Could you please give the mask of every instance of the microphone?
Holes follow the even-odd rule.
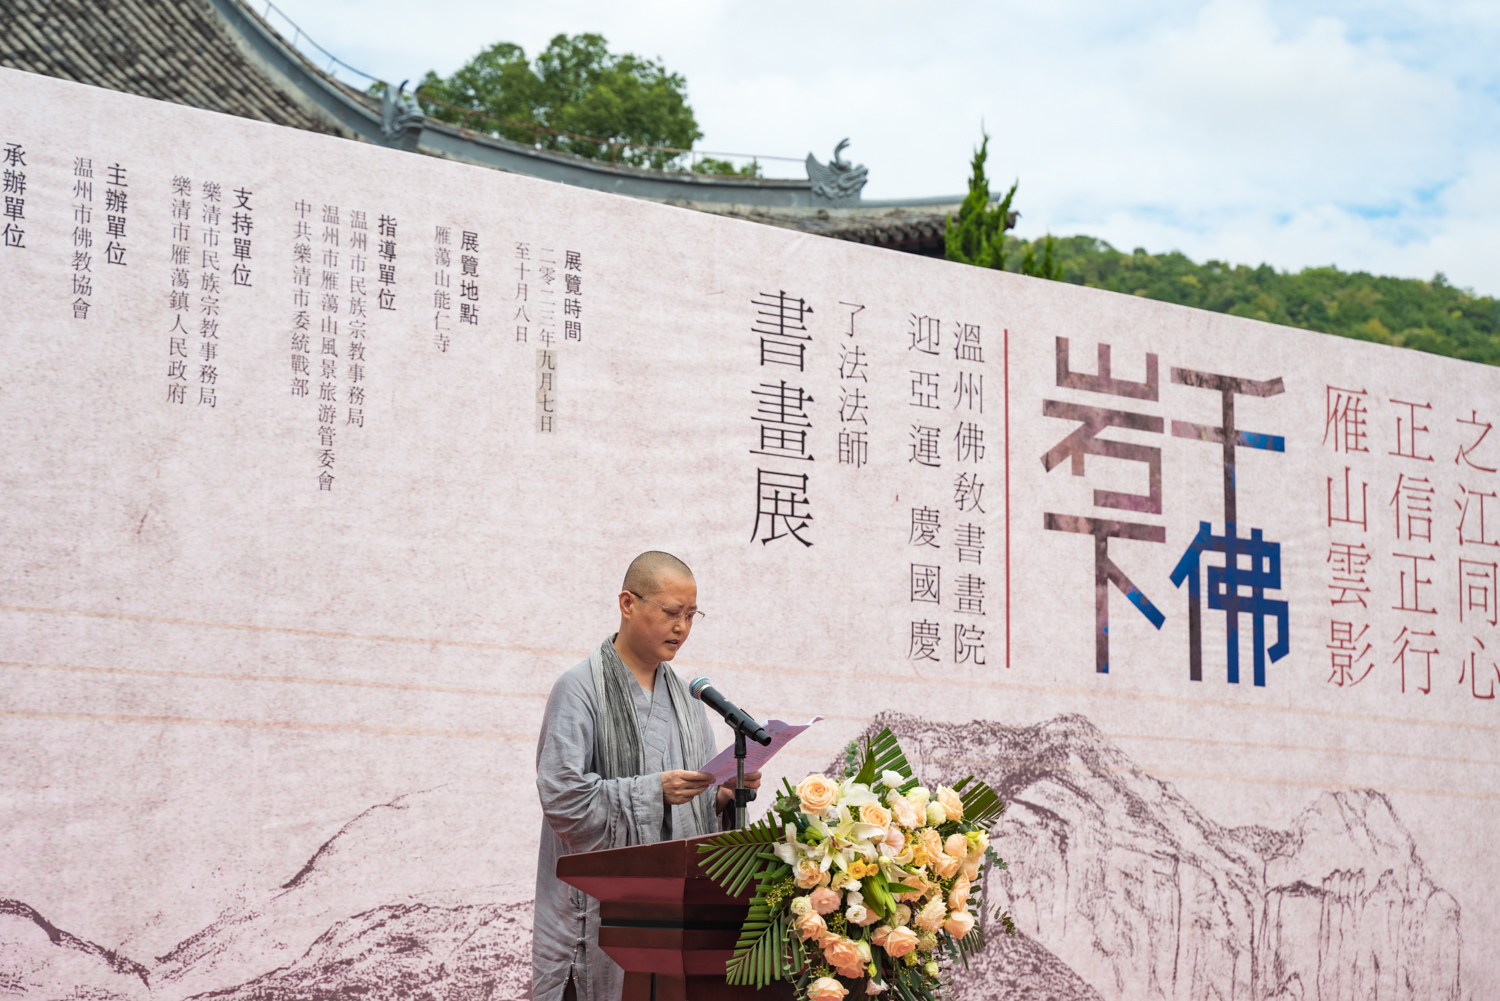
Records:
[[[769,745],[772,739],[760,724],[751,716],[731,703],[712,687],[709,679],[700,677],[690,684],[690,693],[721,715],[730,727],[762,745]]]

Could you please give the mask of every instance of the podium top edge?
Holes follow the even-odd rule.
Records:
[[[558,859],[556,873],[565,883],[577,878],[660,879],[664,880],[707,879],[699,871],[698,845],[717,835],[712,834],[693,838],[566,855]]]

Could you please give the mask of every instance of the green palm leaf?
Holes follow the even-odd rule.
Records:
[[[1005,811],[1005,805],[995,791],[985,783],[974,781],[973,776],[969,776],[955,785],[954,789],[959,795],[964,807],[964,819],[986,830]]]
[[[765,906],[752,904],[733,954],[726,966],[726,979],[730,985],[750,985],[760,989],[773,981],[790,977],[801,964],[800,943],[789,941],[787,915],[784,911],[772,917]]]
[[[901,1001],[933,1001],[934,995],[924,976],[915,972],[915,968],[897,968],[901,971],[886,981],[891,985],[895,997]]]
[[[884,771],[893,771],[908,779],[912,778],[910,765],[895,736],[889,728],[884,728],[867,742],[862,765],[855,777],[856,782],[871,785]]]
[[[739,896],[750,882],[779,860],[766,849],[781,839],[782,833],[775,823],[773,817],[769,816],[746,828],[724,832],[698,846],[699,852],[707,856],[700,862],[700,869],[730,896]]]
[[[972,929],[963,938],[956,940],[949,939],[950,952],[963,962],[965,969],[967,969],[969,958],[976,955],[985,947],[986,941],[981,927],[976,923]]]

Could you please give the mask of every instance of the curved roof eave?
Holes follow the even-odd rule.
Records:
[[[758,179],[640,169],[553,152],[459,128],[429,117],[393,140],[384,134],[381,115],[366,96],[323,73],[238,0],[206,0],[244,44],[245,52],[292,86],[321,111],[360,139],[379,145],[427,153],[587,188],[649,199],[672,199],[783,207],[817,207],[833,203],[814,194],[810,179]]]
[[[430,117],[400,146],[476,164],[583,187],[654,200],[675,199],[782,207],[811,207],[829,203],[814,196],[809,180],[787,179],[757,179],[649,170],[571,156],[455,127]]]

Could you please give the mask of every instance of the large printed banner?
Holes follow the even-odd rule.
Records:
[[[1012,803],[995,832],[1010,869],[988,878],[1021,934],[998,934],[958,992],[965,998],[1482,998],[1500,995],[1500,867],[1493,844],[1499,758],[1500,371],[1129,297],[891,253],[0,70],[0,319],[0,553],[0,993],[33,997],[303,999],[346,992],[477,1000],[525,997],[539,810],[533,783],[536,728],[552,681],[615,628],[618,582],[636,552],[665,548],[694,567],[706,616],[676,662],[763,717],[827,717],[773,762],[774,779],[827,769],[872,725],[895,728],[928,782],[979,774]]]

